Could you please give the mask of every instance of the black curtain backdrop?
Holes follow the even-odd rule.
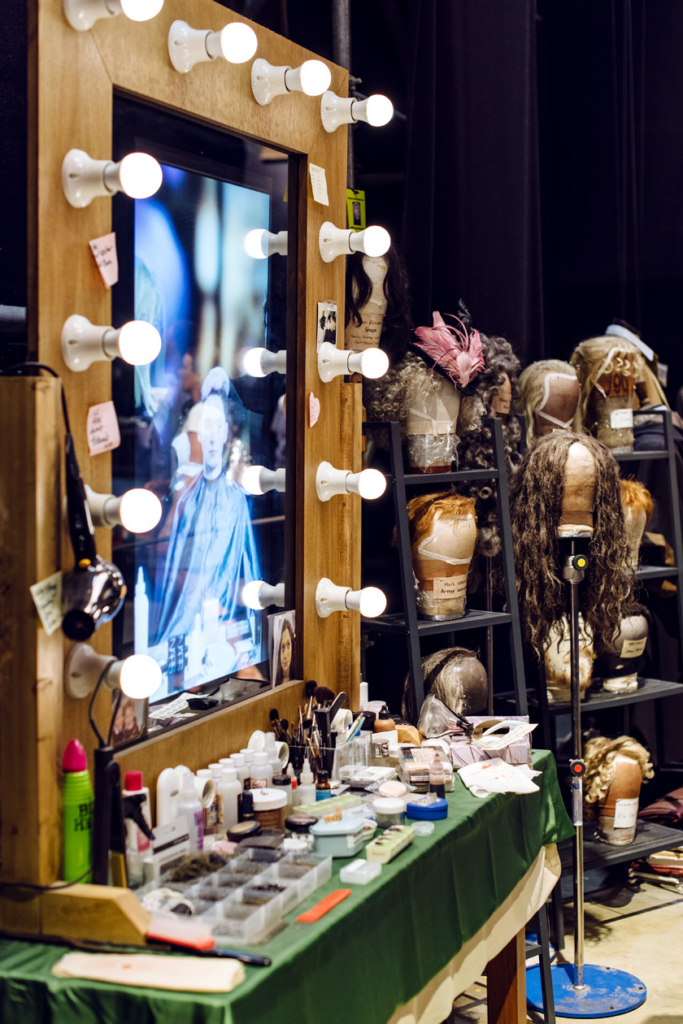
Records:
[[[465,300],[479,329],[507,336],[524,362],[544,357],[540,197],[537,134],[536,45],[536,0],[456,0],[416,0],[413,7],[413,56],[409,86],[407,147],[403,221],[403,245],[411,278],[416,324],[431,324],[431,311],[455,312],[459,295]]]

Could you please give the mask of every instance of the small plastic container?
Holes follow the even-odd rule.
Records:
[[[287,803],[287,795],[282,788],[251,789],[251,793],[254,801],[254,811],[255,819],[260,825],[262,829],[283,829],[285,807]]]
[[[360,858],[342,868],[340,872],[340,882],[349,884],[366,885],[380,875],[382,871],[382,867],[381,863],[373,863]]]
[[[383,829],[403,825],[406,813],[406,807],[405,803],[402,799],[395,797],[379,797],[373,801],[373,807],[378,827]]]
[[[315,846],[316,852],[334,858],[355,856],[363,847],[363,822],[357,818],[352,817],[331,821],[325,821],[321,820],[311,827],[310,831],[315,837]]]
[[[406,814],[409,819],[432,821],[446,819],[448,812],[448,803],[445,799],[436,797],[432,794],[430,794],[408,802],[406,809]]]
[[[282,914],[282,901],[277,897],[265,904],[244,902],[241,893],[225,901],[221,906],[220,918],[214,926],[212,932],[216,947],[233,947],[236,940],[246,943],[258,942],[262,935],[275,927]]]

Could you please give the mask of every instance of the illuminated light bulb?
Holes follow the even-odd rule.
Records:
[[[331,81],[331,71],[324,62],[317,60],[306,60],[300,67],[293,69],[289,66],[274,66],[264,59],[260,58],[253,63],[251,76],[253,96],[260,105],[267,105],[277,96],[284,95],[294,92],[302,92],[310,96],[320,95],[328,89]]]
[[[385,96],[378,94],[369,97],[364,100],[358,100],[351,97],[339,97],[333,92],[327,91],[322,95],[321,106],[321,118],[325,130],[330,133],[336,131],[339,126],[346,124],[352,124],[362,120],[375,127],[385,126],[393,117],[394,107],[390,100]]]
[[[327,264],[342,255],[349,255],[357,251],[362,252],[369,256],[377,257],[385,254],[391,246],[391,238],[387,230],[378,226],[371,226],[359,232],[348,229],[339,228],[327,221],[322,224],[319,234],[319,246],[321,257]]]
[[[249,466],[242,473],[240,482],[245,491],[253,495],[261,495],[270,490],[281,492],[285,491],[286,470],[284,468],[273,471],[261,466]]]
[[[162,671],[158,663],[148,655],[133,655],[123,660],[113,660],[110,656],[99,654],[89,645],[84,643],[77,643],[72,647],[65,661],[64,676],[67,690],[72,697],[81,698],[89,696],[94,690],[98,680],[102,676],[102,685],[109,690],[119,690],[132,699],[144,699],[152,696],[162,683]]]
[[[146,655],[133,655],[122,661],[119,676],[119,686],[125,696],[135,700],[149,698],[158,690],[162,681],[162,674],[160,666],[154,659]]]
[[[66,154],[62,166],[62,184],[65,197],[72,206],[79,208],[89,206],[93,199],[102,196],[111,196],[121,191],[133,198],[148,198],[159,190],[163,180],[163,174],[159,162],[149,154],[136,152],[127,155],[118,163],[108,160],[95,160],[82,150],[72,149]]]
[[[347,471],[334,468],[329,462],[321,462],[316,473],[316,487],[318,498],[322,501],[327,501],[336,495],[355,493],[366,499],[375,499],[382,495],[386,488],[386,479],[382,473],[373,469],[367,469],[355,474]]]
[[[258,378],[264,377],[273,372],[286,373],[287,354],[286,350],[272,352],[264,348],[252,348],[244,350],[241,354],[240,361],[242,371],[247,375]]]
[[[61,336],[62,355],[65,363],[72,371],[79,372],[87,370],[92,363],[98,361],[110,361],[119,356],[132,365],[145,365],[152,362],[158,355],[161,349],[161,336],[156,328],[145,321],[135,320],[127,323],[117,330],[110,326],[93,325],[87,318],[79,315],[71,315],[64,323]]]
[[[152,491],[142,488],[131,489],[119,497],[112,494],[97,493],[86,484],[86,494],[93,525],[109,528],[121,525],[131,533],[146,533],[158,526],[162,513],[162,506],[160,500]]]
[[[340,349],[328,342],[324,342],[318,353],[318,370],[321,380],[326,383],[330,382],[334,377],[347,374],[360,373],[365,377],[371,379],[377,379],[385,374],[389,365],[388,357],[383,350],[375,348],[365,350],[361,353]]]
[[[253,29],[244,23],[234,22],[228,24],[218,31],[194,29],[183,20],[175,20],[170,26],[168,38],[168,51],[171,62],[176,70],[181,73],[188,73],[197,63],[210,62],[220,58],[234,64],[240,64],[249,60],[255,54],[258,44],[258,39]]]
[[[354,592],[349,588],[336,585],[328,578],[323,578],[319,581],[316,591],[316,610],[319,617],[325,618],[336,611],[343,612],[349,610],[359,611],[364,617],[374,618],[382,614],[386,608],[386,595],[376,587],[368,587]]]
[[[65,15],[71,26],[78,31],[88,31],[96,21],[105,18],[117,17],[121,12],[132,21],[140,22],[152,19],[162,10],[164,0],[63,0],[63,7]]]
[[[287,255],[288,241],[288,231],[281,231],[276,234],[263,229],[254,229],[247,234],[244,241],[245,252],[254,259],[264,259],[274,254]]]
[[[257,580],[248,583],[243,587],[241,597],[242,603],[247,607],[253,610],[259,611],[273,605],[280,607],[285,607],[285,584],[281,583],[275,586],[271,586],[263,581]]]

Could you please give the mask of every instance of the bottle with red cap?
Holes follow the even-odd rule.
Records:
[[[144,860],[150,851],[150,840],[130,818],[126,818],[126,860],[129,886],[134,887],[141,885],[144,880]],[[123,798],[142,793],[145,798],[140,805],[142,813],[150,828],[151,824],[150,795],[148,787],[142,785],[142,771],[128,771],[125,773]]]
[[[78,739],[72,739],[66,747],[63,758],[63,794],[64,880],[68,882],[76,881],[87,882],[91,881],[92,844],[93,836],[93,811],[94,797],[84,748]]]

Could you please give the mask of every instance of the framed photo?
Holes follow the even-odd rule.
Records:
[[[270,617],[271,627],[271,679],[273,688],[290,681],[293,676],[292,663],[295,634],[295,610],[290,610],[274,614]]]
[[[318,311],[317,326],[317,350],[319,351],[325,341],[337,346],[337,303],[329,300],[324,302],[318,302],[317,307]]]
[[[132,699],[122,695],[113,722],[111,744],[114,748],[142,738],[147,734],[148,699]],[[114,693],[114,703],[117,697]]]

